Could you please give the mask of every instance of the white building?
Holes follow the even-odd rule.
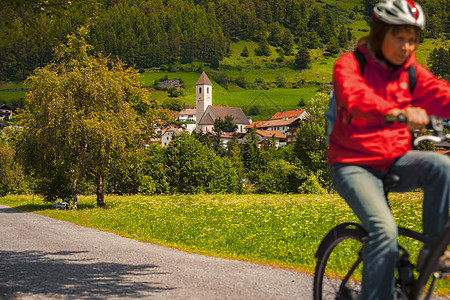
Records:
[[[191,109],[185,109],[179,112],[177,121],[187,121],[196,122],[196,109],[189,108]]]
[[[237,132],[241,133],[245,132],[245,127],[251,123],[251,122],[245,115],[241,108],[218,106],[212,106],[212,84],[205,72],[203,72],[196,84],[196,131],[205,133],[213,131],[214,123],[217,118],[224,120],[226,116],[231,116],[234,122],[238,127]]]
[[[9,107],[6,105],[4,104],[0,106],[0,120],[4,120],[7,121],[12,119],[13,110]]]

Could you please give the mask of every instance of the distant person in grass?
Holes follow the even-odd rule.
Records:
[[[357,48],[365,57],[365,67],[363,73],[353,53],[344,54],[336,63],[334,69],[334,93],[337,105],[337,118],[330,136],[328,159],[335,188],[353,210],[369,234],[363,254],[362,294],[361,299],[374,299],[383,300],[392,299],[395,292],[394,281],[394,269],[398,253],[396,224],[384,196],[382,179],[389,172],[399,175],[401,179],[394,192],[402,192],[424,187],[423,216],[423,229],[426,234],[434,236],[439,234],[448,218],[448,208],[450,200],[450,161],[448,157],[434,152],[412,150],[410,130],[423,130],[428,122],[428,114],[450,119],[450,85],[432,75],[426,68],[415,61],[415,51],[419,43],[419,35],[425,27],[425,15],[420,5],[412,0],[384,0],[375,5],[369,35],[359,41]],[[416,81],[413,92],[410,92],[407,70],[411,65],[415,69]],[[400,113],[407,117],[407,124],[401,124],[396,121]],[[422,253],[426,254],[427,248]]]

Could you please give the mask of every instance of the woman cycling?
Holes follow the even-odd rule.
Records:
[[[423,129],[428,122],[428,114],[450,119],[450,84],[435,77],[424,67],[415,61],[415,51],[419,43],[419,36],[425,25],[425,15],[420,5],[411,0],[384,0],[375,5],[369,35],[359,41],[357,48],[365,57],[365,66],[363,73],[353,53],[344,54],[336,63],[334,69],[334,95],[336,100],[338,115],[329,140],[328,160],[335,188],[353,210],[368,233],[368,238],[363,254],[362,299],[392,299],[394,288],[394,269],[398,252],[397,245],[397,230],[395,222],[384,196],[382,179],[388,171],[399,175],[401,179],[394,192],[403,192],[422,187],[424,191],[423,210],[423,233],[434,236],[439,234],[448,217],[448,208],[450,200],[450,158],[434,152],[424,151],[413,151],[411,144],[411,130]],[[416,84],[410,93],[407,70],[412,65],[416,72]],[[395,122],[398,114],[406,115],[407,125]]]

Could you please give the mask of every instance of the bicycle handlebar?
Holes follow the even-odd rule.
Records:
[[[446,119],[440,118],[433,116],[429,116],[429,123],[426,128],[434,131],[435,135],[426,135],[418,137],[414,141],[414,146],[417,147],[421,141],[429,141],[439,143],[445,141],[446,139],[450,139],[450,133],[446,133],[444,129],[450,129],[450,119]],[[407,117],[403,114],[397,115],[397,123],[407,124]]]

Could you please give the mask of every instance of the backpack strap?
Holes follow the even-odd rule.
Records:
[[[361,75],[363,75],[364,74],[364,70],[366,62],[366,57],[357,49],[356,48],[353,52],[354,55],[359,65],[361,71]]]
[[[412,65],[405,71],[407,71],[409,83],[409,90],[412,96],[412,94],[416,85],[417,79],[416,69],[414,65]],[[366,62],[366,57],[359,50],[355,49],[353,53],[360,67],[361,73],[361,75],[364,75],[364,70]]]
[[[409,90],[412,96],[415,86],[416,86],[417,78],[416,69],[414,65],[411,65],[408,69],[407,67],[407,71],[409,83]]]

